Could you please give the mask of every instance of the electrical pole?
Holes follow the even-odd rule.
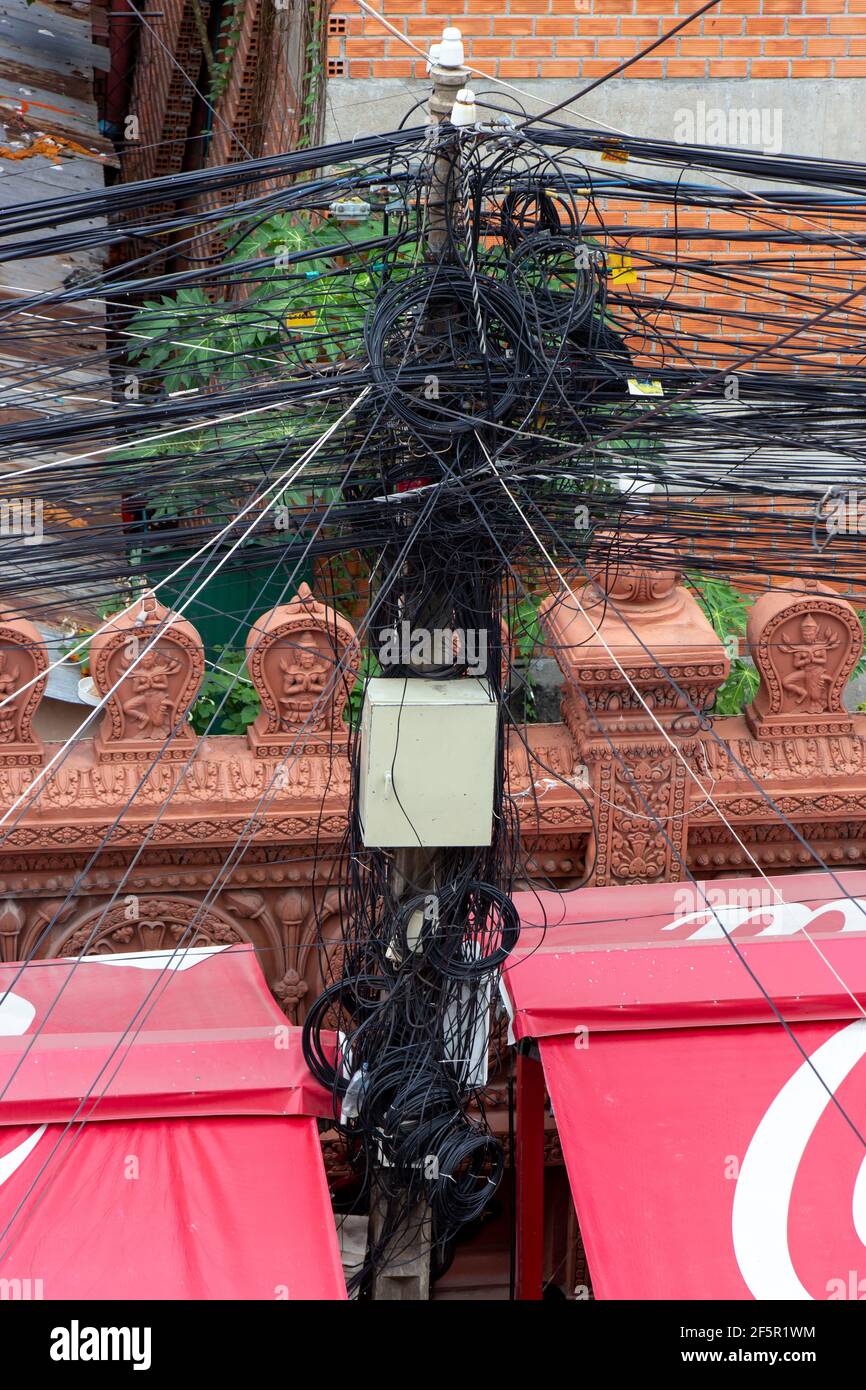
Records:
[[[375,1269],[372,1280],[372,1299],[379,1301],[426,1301],[429,1297],[432,1232],[429,1208],[420,1203],[406,1214],[400,1230],[392,1235],[388,1253]],[[437,142],[433,156],[426,210],[427,261],[435,265],[447,254],[451,208],[457,187],[458,144],[457,137],[444,148]],[[458,93],[465,86],[470,74],[463,65],[443,66],[435,59],[441,51],[463,54],[459,31],[446,28],[442,44],[431,50],[431,92],[428,102],[428,123],[432,128],[450,120]],[[396,900],[428,892],[433,896],[442,885],[442,876],[438,871],[445,850],[429,847],[393,850],[392,889]],[[450,628],[451,612],[447,595],[437,597],[434,591],[423,615],[406,610],[405,617],[423,619],[428,628]],[[381,1237],[387,1222],[387,1199],[375,1186],[371,1200],[371,1232],[373,1247]],[[442,337],[441,325],[429,318],[419,331],[428,335]],[[421,678],[429,673],[422,662],[411,663]],[[407,577],[411,567],[411,555],[407,561]],[[437,139],[437,132],[431,128],[431,139]]]
[[[428,258],[434,262],[443,256],[447,247],[449,218],[448,211],[449,189],[452,202],[457,148],[455,143],[453,151],[437,152],[434,158],[427,208],[428,214],[427,238]],[[434,64],[431,68],[432,89],[428,104],[428,122],[431,127],[449,120],[459,91],[464,88],[469,76],[468,70],[462,67],[447,68]]]

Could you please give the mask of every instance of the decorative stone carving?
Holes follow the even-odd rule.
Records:
[[[275,904],[276,916],[283,929],[286,939],[296,944],[302,928],[313,908],[312,897],[308,891],[299,889],[291,889],[279,895]]]
[[[251,671],[263,699],[262,713],[249,737],[212,736],[187,770],[159,758],[171,717],[193,698],[201,675],[201,643],[187,623],[169,623],[156,639],[157,667],[137,689],[126,643],[147,640],[168,615],[151,597],[92,644],[98,689],[106,693],[117,680],[98,743],[81,738],[30,802],[28,791],[40,756],[0,737],[0,813],[23,799],[0,840],[0,953],[12,959],[82,950],[97,922],[97,951],[145,949],[186,943],[243,941],[254,947],[285,1013],[299,1023],[322,986],[340,974],[342,950],[336,857],[345,836],[350,774],[343,711],[359,657],[352,627],[304,589],[295,601],[262,618],[250,644]],[[508,787],[528,874],[570,888],[586,881],[628,883],[680,878],[683,858],[704,875],[753,871],[745,845],[767,869],[812,868],[813,860],[779,818],[780,810],[832,865],[866,866],[866,719],[844,712],[841,692],[859,650],[859,624],[847,604],[819,586],[791,585],[756,603],[751,623],[765,693],[749,714],[714,721],[721,745],[687,708],[707,709],[728,665],[721,645],[680,583],[677,564],[655,571],[624,560],[606,568],[596,563],[574,602],[568,591],[544,607],[547,633],[567,676],[563,724],[508,731]],[[30,710],[16,704],[15,739],[32,738],[29,722],[44,684],[45,653],[30,625],[7,618],[14,631],[0,675],[10,691],[33,679]],[[130,879],[102,922],[102,907],[126,871]],[[342,655],[347,677],[331,691],[329,682]],[[185,726],[174,742],[188,759],[191,736]],[[245,845],[226,875],[230,848]],[[138,914],[128,915],[128,894],[139,900]],[[157,764],[145,777],[144,758]]]
[[[16,945],[20,937],[25,921],[24,913],[19,905],[10,897],[0,900],[0,962],[12,962],[16,957]]]
[[[43,745],[33,731],[32,722],[43,695],[47,681],[48,658],[44,642],[35,626],[25,619],[8,613],[0,616],[0,766],[39,766],[43,759]]]
[[[826,735],[848,735],[854,732],[855,722],[842,703],[843,692],[863,650],[863,633],[853,606],[816,580],[791,580],[761,596],[750,610],[747,633],[750,650],[761,677],[760,689],[746,713],[747,726],[756,737],[776,739]]]
[[[307,585],[302,585],[294,601],[270,610],[252,626],[247,642],[247,667],[261,699],[261,711],[247,732],[249,744],[256,755],[269,753],[284,757],[299,750],[320,753],[328,752],[330,745],[345,746],[348,737],[342,716],[357,675],[361,651],[352,625],[335,610],[317,601]]]
[[[29,926],[22,928],[18,939],[16,959],[26,959],[39,954],[55,954],[50,948],[51,929],[62,928],[75,914],[77,906],[69,897],[57,900],[50,897],[38,902],[33,912]],[[55,892],[59,886],[58,878],[53,876],[43,886],[44,891]],[[33,872],[31,858],[30,884],[38,877]]]
[[[63,957],[76,956],[83,952],[90,954],[107,954],[153,950],[174,950],[182,941],[182,949],[204,946],[237,944],[247,939],[237,927],[214,909],[191,900],[171,897],[135,898],[117,902],[107,910],[99,908],[89,912],[70,928],[51,953]]]
[[[750,775],[762,784],[778,781],[799,782],[806,785],[818,778],[823,780],[866,776],[866,739],[852,735],[753,738],[729,736],[727,743],[721,744],[709,736],[701,744],[703,768],[717,781],[728,780],[747,782]]]
[[[629,540],[617,538],[602,558],[597,553],[590,559],[587,568],[589,578],[599,591],[608,595],[618,606],[629,605],[644,609],[651,608],[662,612],[674,594],[681,577],[681,570],[677,564],[667,568],[651,568],[629,558]],[[633,544],[644,545],[652,538],[640,534]]]
[[[660,723],[682,734],[698,726],[690,708],[707,709],[731,667],[723,646],[691,594],[681,584],[681,571],[674,555],[669,567],[651,568],[631,561],[632,546],[659,548],[659,539],[637,536],[629,544],[610,542],[602,557],[588,564],[588,579],[545,601],[540,615],[553,652],[565,676],[563,716],[579,743],[583,737],[596,737],[602,727],[622,733],[646,734]]]
[[[636,744],[630,742],[617,749],[619,756],[605,755],[590,759],[593,798],[596,809],[595,827],[586,861],[592,867],[593,883],[677,881],[683,878],[688,829],[687,811],[692,783],[683,762],[666,746],[651,742]]]
[[[696,734],[705,710],[729,671],[729,657],[694,599],[681,583],[681,572],[673,554],[670,566],[655,569],[631,561],[632,547],[659,549],[657,538],[634,537],[629,541],[609,541],[601,557],[588,565],[588,580],[542,604],[541,618],[551,646],[566,677],[562,703],[563,716],[574,743],[575,770],[585,765],[590,777],[587,789],[594,823],[586,860],[595,883],[677,880],[683,878],[689,804],[700,799],[700,787],[688,769],[701,777]]]
[[[273,992],[280,1006],[292,1022],[298,1022],[298,1009],[305,997],[309,991],[309,984],[293,969],[289,969],[273,986]]]
[[[101,697],[107,696],[106,713],[95,740],[97,755],[102,762],[129,760],[187,759],[195,736],[186,715],[199,689],[204,673],[204,656],[201,638],[193,625],[171,613],[149,592],[91,640],[90,665],[93,684]]]

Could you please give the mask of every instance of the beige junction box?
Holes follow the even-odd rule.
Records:
[[[498,709],[487,682],[474,677],[444,681],[397,677],[371,679],[367,684],[362,712],[359,808],[364,844],[370,847],[445,847],[489,845],[492,837],[492,812]]]

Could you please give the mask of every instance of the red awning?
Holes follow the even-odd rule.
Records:
[[[517,897],[525,926],[518,953],[506,972],[505,987],[516,1037],[537,1040],[597,1297],[632,1299],[817,1299],[866,1297],[866,964],[866,872],[838,876],[852,903],[826,873],[764,880],[727,880],[703,886],[741,951],[745,965],[689,885],[660,885]],[[760,986],[770,994],[797,1040],[776,1020]]]
[[[300,1049],[300,1030],[289,1026],[272,999],[251,948],[237,947],[43,961],[0,967],[0,1089],[8,1088],[0,1107],[0,1279],[21,1281],[21,1296],[55,1299],[345,1299],[345,1287],[314,1116],[330,1116],[330,1099],[308,1074]]]

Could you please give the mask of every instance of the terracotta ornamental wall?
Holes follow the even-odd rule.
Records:
[[[248,667],[262,710],[245,736],[195,737],[184,716],[205,674],[202,642],[194,627],[149,597],[91,644],[91,676],[106,704],[95,736],[66,748],[41,742],[32,729],[49,662],[40,636],[26,620],[7,614],[0,621],[0,959],[226,942],[251,942],[286,1013],[295,1021],[339,964],[338,859],[346,825],[350,772],[345,708],[360,657],[352,625],[304,588],[293,602],[265,614],[252,628]],[[750,855],[769,873],[816,867],[800,835],[833,867],[866,863],[866,716],[849,714],[841,696],[862,649],[861,625],[850,604],[815,582],[774,589],[756,600],[747,637],[761,680],[755,700],[742,717],[711,719],[704,714],[728,671],[727,655],[674,568],[654,572],[624,564],[546,602],[546,636],[565,675],[561,722],[511,729],[508,750],[509,791],[520,819],[526,878],[560,886],[701,878],[753,872]]]

